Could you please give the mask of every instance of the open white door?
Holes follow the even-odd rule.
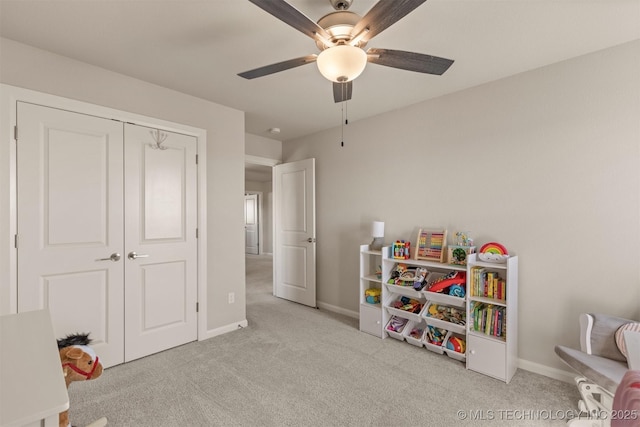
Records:
[[[244,209],[245,235],[245,253],[250,254],[259,254],[259,243],[258,198],[258,194],[245,194]]]
[[[273,170],[274,214],[274,295],[279,297],[316,308],[316,247],[315,224],[315,158],[275,166]]]

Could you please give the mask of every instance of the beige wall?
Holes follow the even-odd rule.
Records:
[[[245,154],[269,159],[280,160],[282,159],[282,143],[281,141],[252,134],[245,134]]]
[[[557,343],[578,346],[578,313],[596,311],[640,319],[640,283],[638,257],[640,226],[640,40],[535,70],[376,117],[349,123],[343,148],[340,144],[340,128],[283,143],[283,161],[317,158],[317,285],[319,302],[358,312],[358,244],[370,242],[370,224],[375,218],[385,221],[386,242],[401,238],[416,240],[412,232],[415,227],[445,226],[449,231],[468,230],[479,244],[498,240],[519,257],[519,355],[522,367],[540,371],[566,369],[552,350]],[[425,76],[425,84],[437,84],[437,78]]]
[[[243,204],[244,182],[244,113],[216,104],[24,45],[5,39],[0,39],[0,82],[98,105],[205,129],[207,133],[207,140],[208,278],[207,323],[208,331],[245,321],[246,317],[244,276],[236,273],[244,270]],[[9,197],[4,178],[8,177],[8,159],[3,157],[0,161],[0,174],[3,178],[0,190],[3,205]],[[236,304],[227,304],[228,292],[235,292]],[[7,233],[6,218],[1,217],[0,233]],[[2,267],[7,265],[6,248],[2,248]],[[5,289],[9,284],[0,283],[0,288]],[[9,240],[4,234],[1,239],[4,243]]]

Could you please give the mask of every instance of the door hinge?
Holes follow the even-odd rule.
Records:
[[[17,126],[18,125],[14,126],[14,140],[18,141],[18,130]]]
[[[197,154],[196,153],[195,159],[195,163],[198,164],[199,159]]]
[[[200,303],[196,302],[196,312],[199,312],[199,304]]]
[[[200,229],[196,228],[196,232],[195,236],[196,234],[196,240],[199,236],[199,230]]]
[[[18,249],[18,236],[16,233],[14,236],[14,248]]]

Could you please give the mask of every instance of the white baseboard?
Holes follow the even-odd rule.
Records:
[[[345,309],[337,306],[317,301],[318,308],[343,315],[353,318],[358,319],[359,317],[359,313],[354,311]]]
[[[569,383],[573,383],[575,378],[579,374],[547,366],[526,360],[522,359],[518,359],[518,367],[525,370],[542,375],[565,382]]]
[[[207,339],[243,328],[247,327],[248,323],[246,319],[239,322],[237,322],[227,325],[213,329],[205,331],[198,336],[198,341],[202,341]]]

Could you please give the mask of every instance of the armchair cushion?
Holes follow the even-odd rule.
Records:
[[[591,314],[593,320],[593,324],[590,337],[591,347],[591,354],[609,359],[620,361],[626,363],[626,357],[618,348],[615,337],[615,332],[622,326],[633,321],[630,320],[602,314]]]
[[[624,337],[624,331],[629,330],[629,331],[640,332],[640,323],[631,322],[625,324],[618,328],[615,334],[615,338],[616,344],[621,353],[628,359],[628,355]]]

